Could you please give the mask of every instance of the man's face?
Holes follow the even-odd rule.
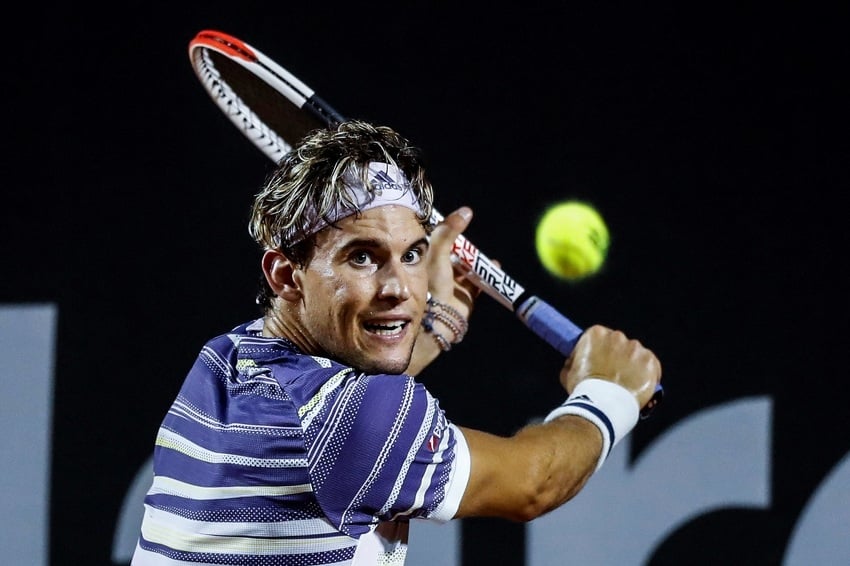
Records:
[[[353,215],[338,221],[338,228],[328,227],[317,233],[316,246],[308,266],[295,272],[303,293],[302,320],[307,340],[330,357],[369,373],[401,373],[407,368],[425,307],[428,284],[425,255],[428,249],[426,234],[414,212],[404,206],[388,205],[368,210],[358,217]]]

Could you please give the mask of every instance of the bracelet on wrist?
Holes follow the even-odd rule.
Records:
[[[456,309],[452,306],[434,299],[429,292],[427,302],[427,308],[424,316],[422,320],[422,325],[425,331],[433,336],[439,347],[444,351],[449,351],[453,344],[459,344],[463,339],[468,329],[468,322],[464,316]],[[452,338],[448,339],[433,326],[437,321],[441,322],[452,334]]]

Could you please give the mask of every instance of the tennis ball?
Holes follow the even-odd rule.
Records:
[[[609,232],[605,222],[599,212],[589,203],[573,200],[568,200],[550,206],[541,217],[536,230],[536,248],[539,259],[548,272],[561,279],[573,281],[592,275],[599,271],[605,260],[609,244]]]

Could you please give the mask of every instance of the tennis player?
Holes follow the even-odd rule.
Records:
[[[661,364],[652,352],[621,332],[596,325],[586,329],[560,373],[560,384],[571,394],[540,424],[529,425],[508,438],[454,424],[416,375],[464,338],[477,291],[450,262],[451,242],[469,226],[471,210],[463,206],[435,227],[428,224],[434,195],[418,150],[392,129],[350,120],[334,130],[314,131],[284,157],[254,199],[249,231],[261,248],[260,318],[245,322],[205,344],[159,429],[155,444],[153,480],[132,565],[403,565],[409,524],[413,520],[444,522],[463,517],[495,517],[527,522],[571,500],[600,466],[617,443],[632,430],[660,380]],[[443,376],[461,383],[464,374]]]

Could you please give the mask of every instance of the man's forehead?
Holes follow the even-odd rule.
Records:
[[[367,210],[360,213],[343,218],[336,222],[336,228],[331,226],[324,229],[317,234],[317,241],[342,240],[349,241],[359,239],[405,243],[411,243],[424,237],[426,233],[421,220],[413,210],[404,206],[396,205],[386,205]]]
[[[297,243],[298,239],[306,235],[315,234],[329,225],[333,225],[345,217],[372,209],[392,205],[406,207],[420,215],[425,213],[416,193],[402,171],[394,164],[379,162],[369,162],[362,171],[355,166],[348,168],[342,178],[343,185],[351,200],[338,202],[328,211],[319,216],[315,208],[309,207],[304,213],[304,218],[301,226],[292,226],[278,239],[291,244]],[[365,174],[368,180],[361,178]]]

